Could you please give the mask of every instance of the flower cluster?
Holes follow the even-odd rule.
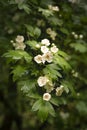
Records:
[[[72,32],[72,36],[73,35],[75,39],[83,39],[83,35],[81,34],[79,35],[74,32]]]
[[[60,85],[62,86],[56,88],[56,94],[57,96],[61,96],[64,90],[64,86]]]
[[[55,39],[57,35],[57,33],[50,28],[47,28],[46,33],[47,31],[47,35],[48,33],[52,39],[52,40],[56,40]]]
[[[54,6],[50,5],[48,7],[50,10],[58,12],[60,10],[58,6]]]
[[[46,61],[49,65],[52,61],[53,63],[53,59],[54,55],[58,52],[58,49],[54,43],[51,44],[49,40],[48,39],[44,39],[40,41],[42,42],[41,43],[36,45],[36,46],[39,50],[40,48],[41,54],[39,54],[34,57],[34,61],[38,64],[45,64]],[[52,90],[53,92],[54,88],[55,90],[56,95],[59,96],[61,96],[63,92],[64,88],[63,86],[57,87],[56,90],[55,87],[53,86],[56,86],[52,83],[52,79],[49,78],[49,76],[43,74],[43,76],[42,74],[39,78],[38,76],[37,82],[39,87],[44,87],[46,89],[46,93],[43,94],[43,100],[49,101],[51,98],[51,94],[50,94]]]
[[[48,39],[44,39],[41,41],[41,45],[37,44],[36,46],[38,49],[39,47],[42,53],[42,54],[43,55],[39,54],[38,55],[34,57],[35,62],[39,63],[37,64],[43,63],[44,64],[46,62],[51,63],[53,60],[53,54],[57,53],[58,51],[58,49],[55,44],[52,44],[52,45],[49,49],[50,43],[51,45],[50,41]]]
[[[17,50],[24,50],[26,46],[24,43],[24,37],[20,35],[18,35],[15,40],[15,42],[13,41],[11,41],[16,51]]]
[[[47,93],[44,93],[43,96],[43,100],[48,101],[51,99],[51,94]]]

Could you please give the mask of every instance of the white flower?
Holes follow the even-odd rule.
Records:
[[[24,37],[19,35],[18,35],[15,40],[17,43],[22,43],[24,41]]]
[[[53,11],[59,11],[59,7],[57,6],[55,6],[49,5],[48,8]]]
[[[82,39],[83,37],[82,33],[81,35],[80,33],[79,38]]]
[[[14,43],[14,41],[12,40],[9,42]]]
[[[72,35],[75,35],[75,32],[72,32]]]
[[[24,50],[26,46],[24,43],[19,43],[21,44],[16,44],[15,48],[16,50],[21,49],[19,50]]]
[[[23,50],[24,50],[26,46],[24,43],[13,43],[15,42],[12,43],[15,49],[16,50],[20,50],[18,49]]]
[[[49,62],[47,63],[51,63],[53,60],[53,56],[51,52],[49,50],[48,52],[42,55],[43,60]]]
[[[41,51],[44,53],[46,53],[50,50],[45,46],[41,46]]]
[[[75,39],[78,39],[78,35],[76,33],[74,36]]]
[[[43,100],[48,101],[51,99],[51,94],[47,93],[44,93],[43,96]]]
[[[40,76],[37,81],[38,85],[41,87],[45,86],[48,81],[48,78],[45,76]]]
[[[59,7],[57,6],[53,6],[52,9],[54,11],[59,11]]]
[[[49,46],[50,44],[49,40],[48,39],[45,39],[41,40],[41,43],[44,45]]]
[[[47,34],[50,34],[52,30],[50,29],[52,28],[47,28],[46,30]]]
[[[51,47],[51,52],[56,53],[58,52],[58,48],[54,45],[55,46]]]
[[[38,44],[36,44],[36,48],[40,48],[40,45]]]
[[[38,64],[42,62],[42,56],[40,55],[38,55],[34,57],[34,59]]]
[[[47,90],[45,91],[49,93],[54,90],[54,86],[53,86],[52,82],[48,81],[45,87],[43,87]]]
[[[50,36],[52,39],[53,40],[55,40],[55,38],[57,34],[55,31],[51,31]]]
[[[56,88],[56,94],[57,96],[61,96],[64,90],[64,86],[60,85],[62,86]]]

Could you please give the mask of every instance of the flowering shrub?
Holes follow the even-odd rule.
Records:
[[[13,62],[14,64],[12,68],[13,80],[13,81],[18,83],[18,86],[21,86],[21,90],[25,92],[29,97],[35,98],[37,99],[35,103],[33,104],[32,109],[32,110],[36,111],[38,110],[39,111],[38,114],[40,115],[43,110],[44,110],[45,115],[40,117],[43,121],[44,120],[46,119],[48,114],[50,114],[53,116],[55,116],[55,111],[52,105],[52,104],[57,105],[58,105],[57,98],[56,96],[62,96],[63,91],[65,91],[67,94],[68,86],[63,87],[63,77],[62,79],[63,73],[62,74],[61,71],[66,69],[70,69],[70,66],[66,60],[66,56],[67,57],[69,56],[64,52],[59,50],[59,48],[53,43],[49,43],[51,42],[47,39],[40,40],[42,42],[32,41],[29,40],[24,42],[24,37],[19,35],[15,38],[15,41],[11,40],[12,45],[13,43],[14,50],[11,50],[4,54],[4,56],[8,58],[8,62],[10,63]],[[29,47],[29,51],[26,50],[27,47]]]
[[[34,126],[36,129],[53,129],[57,130],[58,128],[64,130],[72,130],[74,129],[85,130],[86,126],[86,121],[87,119],[85,115],[87,114],[87,103],[85,102],[87,97],[87,77],[87,43],[86,45],[87,39],[87,13],[86,0],[40,0],[0,0],[0,11],[4,13],[0,13],[0,56],[0,86],[0,124],[2,124],[0,129],[3,130],[5,126],[5,130],[9,130],[11,126],[7,126],[7,124],[11,124],[15,121],[19,130],[28,128],[29,125],[32,130]],[[37,114],[41,121],[45,121],[43,125],[39,122],[37,126],[38,121]],[[55,116],[57,118],[52,118]],[[40,124],[42,126],[39,128]]]

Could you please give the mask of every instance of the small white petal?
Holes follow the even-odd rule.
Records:
[[[74,36],[75,39],[78,39],[78,35],[76,33]]]
[[[50,49],[45,46],[41,46],[41,50],[43,53],[47,53],[49,50]]]
[[[72,32],[72,35],[75,35],[75,32]]]
[[[51,99],[51,94],[47,93],[44,93],[43,96],[43,100],[48,101]]]
[[[26,47],[27,46],[23,43],[13,43],[13,45],[17,51],[19,49],[20,50],[24,50]]]
[[[38,85],[41,87],[45,86],[47,82],[48,78],[45,76],[40,76],[37,81]]]
[[[82,33],[81,35],[80,33],[79,38],[82,39],[83,37]]]
[[[56,46],[52,46],[54,47],[51,47],[51,52],[56,53],[58,52],[58,48]]]
[[[64,86],[60,85],[62,86],[56,88],[56,94],[57,96],[61,96],[64,90]]]
[[[15,40],[16,42],[21,43],[24,41],[24,37],[19,35],[18,35]]]
[[[50,43],[48,39],[43,39],[42,41],[41,39],[41,44],[48,46],[50,45]]]
[[[36,44],[36,48],[40,48],[40,45],[38,44]]]
[[[49,50],[48,52],[42,55],[43,59],[49,63],[51,63],[53,60],[53,56],[51,52]]]
[[[52,9],[54,11],[59,11],[59,7],[57,6],[53,6]]]
[[[41,63],[42,63],[42,56],[40,55],[38,55],[34,57],[34,59],[38,64]]]

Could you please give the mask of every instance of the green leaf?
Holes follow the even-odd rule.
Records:
[[[69,90],[70,90],[75,97],[76,93],[74,89],[73,83],[70,81],[64,80],[60,83],[64,86],[64,89],[68,94]]]
[[[62,26],[63,22],[62,20],[56,17],[49,17],[49,19],[48,19],[50,23],[50,24],[55,25]]]
[[[83,114],[87,114],[87,104],[85,102],[81,101],[80,101],[76,103],[76,108],[79,112]]]
[[[35,36],[37,39],[41,34],[41,29],[37,27],[34,27],[30,25],[25,25],[26,29],[27,28],[29,36],[34,37],[35,40]]]
[[[34,30],[34,36],[36,36],[37,38],[41,35],[41,31],[37,26]]]
[[[35,89],[36,81],[32,79],[33,80],[28,79],[30,80],[19,81],[18,84],[18,85],[20,88],[24,93],[29,93],[34,87]]]
[[[70,46],[75,49],[75,50],[80,52],[83,53],[87,52],[87,46],[83,43],[71,43]]]
[[[66,60],[62,57],[58,55],[55,55],[54,59],[54,63],[58,64],[58,65],[64,69],[71,69],[71,67]]]
[[[10,50],[10,51],[4,54],[3,56],[9,58],[13,59],[14,60],[26,59],[24,60],[28,63],[30,63],[32,58],[31,57],[27,52],[20,50]]]
[[[54,105],[57,106],[59,106],[58,99],[56,98],[51,98],[50,102]]]
[[[35,111],[39,110],[42,105],[42,99],[37,100],[34,104],[33,103],[32,110]]]
[[[39,94],[37,93],[35,93],[37,92],[32,90],[32,89],[30,90],[29,90],[28,94],[26,96],[30,98],[36,99],[40,99],[41,98]]]
[[[65,28],[61,28],[60,31],[67,35],[69,35],[69,31]]]
[[[61,73],[58,71],[59,67],[55,64],[48,64],[50,65],[46,65],[46,66],[43,70],[43,72],[44,74],[49,76],[49,77],[53,79],[57,79],[58,77],[62,77]]]
[[[43,107],[41,106],[38,112],[38,116],[43,123],[47,118],[48,116],[48,111],[47,107]]]
[[[27,45],[31,47],[31,49],[36,50],[37,49],[36,46],[38,43],[34,40],[30,41],[30,40],[26,42]]]
[[[38,11],[41,12],[42,12],[42,14],[46,17],[53,16],[53,12],[52,11],[47,9],[39,8]]]
[[[63,51],[60,51],[59,49],[58,54],[59,55],[65,58],[70,56],[67,55],[69,54],[67,54]]]
[[[34,30],[32,26],[30,25],[25,24],[25,28],[26,27],[29,34],[29,36],[34,36]]]
[[[48,115],[49,114],[54,117],[55,117],[55,111],[53,107],[50,102],[46,101],[43,101],[42,99],[42,104],[39,109],[38,111],[38,115],[41,120],[41,121],[45,121],[47,119]]]
[[[50,115],[52,115],[54,118],[56,116],[55,111],[53,107],[50,102],[46,102],[46,106]]]
[[[49,114],[54,117],[55,116],[55,112],[53,107],[50,102],[46,101],[42,100],[44,99],[40,99],[38,100],[33,104],[32,109],[33,111],[37,111],[38,109],[38,115],[41,120],[41,121],[45,121],[47,118],[48,114]]]
[[[18,65],[19,66],[14,67],[12,72],[10,73],[13,73],[13,80],[15,81],[20,78],[20,77],[26,73],[26,68],[22,66]]]
[[[27,4],[23,3],[18,3],[18,7],[21,11],[22,8],[27,14],[29,14],[31,10],[30,9]]]

